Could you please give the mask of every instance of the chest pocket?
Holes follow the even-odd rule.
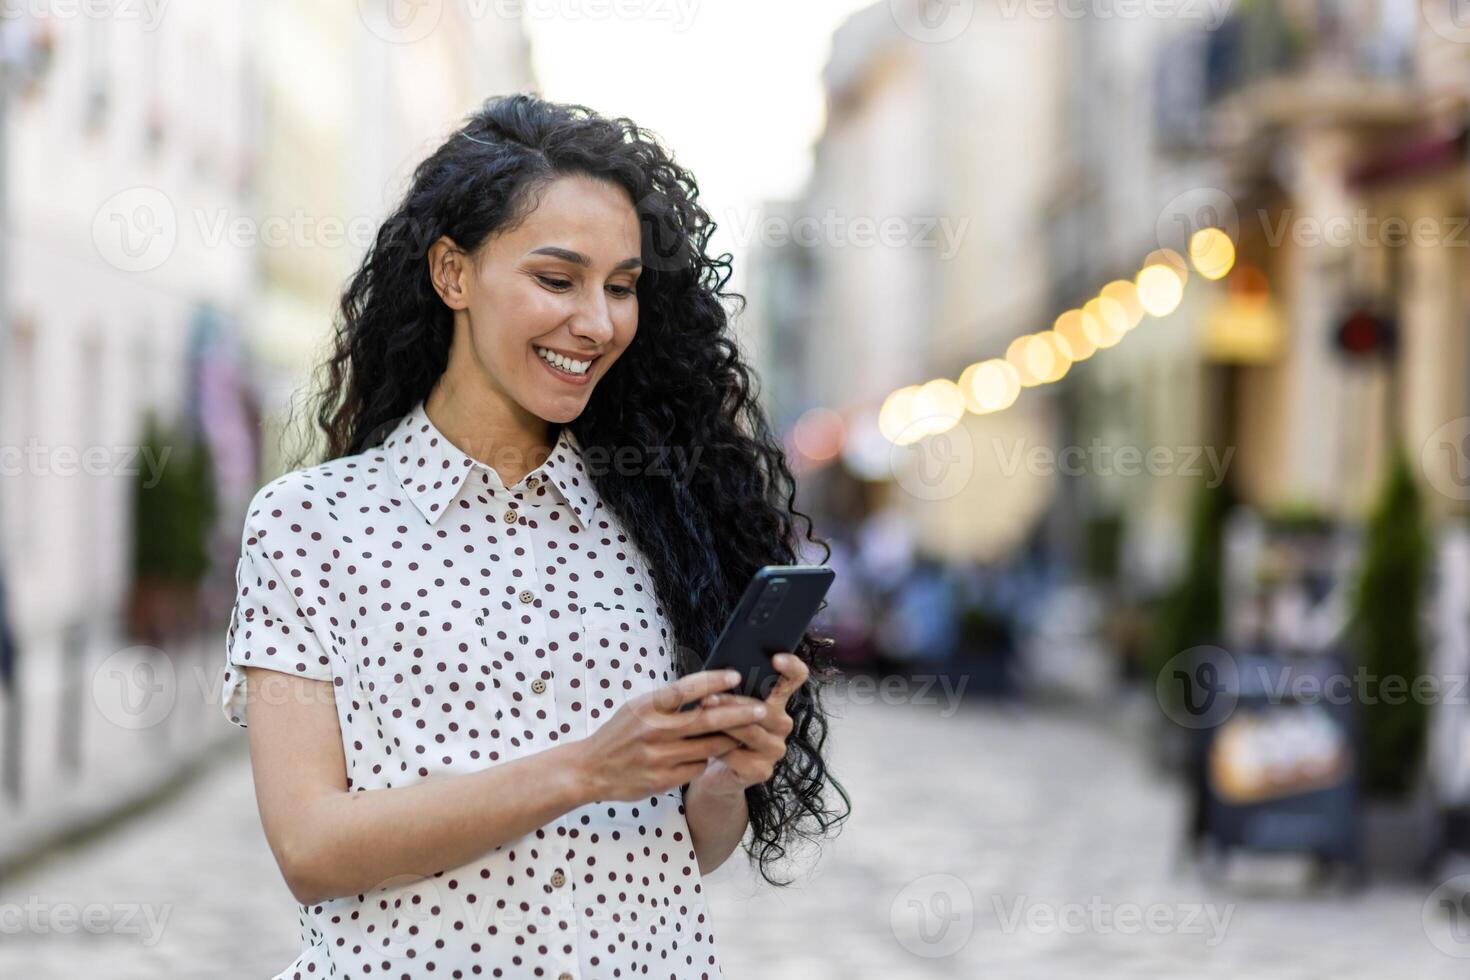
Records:
[[[353,782],[373,786],[403,785],[426,777],[477,771],[513,756],[515,747],[510,725],[511,693],[505,679],[513,672],[517,649],[498,650],[497,635],[514,636],[520,617],[515,613],[490,614],[484,609],[461,608],[438,611],[432,616],[370,624],[349,633],[353,716],[352,732],[344,745]]]
[[[584,680],[590,724],[594,727],[603,722],[622,704],[676,680],[671,652],[672,641],[660,634],[661,621],[644,605],[594,602],[582,608],[584,643]]]

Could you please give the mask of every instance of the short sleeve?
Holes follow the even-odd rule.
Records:
[[[247,529],[236,571],[237,593],[226,636],[226,663],[223,680],[222,709],[227,720],[240,727],[247,728],[246,666],[261,667],[321,681],[334,681],[332,661],[299,606],[288,577],[283,574],[273,558]]]

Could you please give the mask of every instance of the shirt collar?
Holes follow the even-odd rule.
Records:
[[[584,530],[589,528],[598,502],[584,465],[580,444],[570,427],[563,424],[548,459],[509,489],[492,466],[467,455],[444,436],[427,416],[422,399],[396,425],[384,444],[384,451],[403,490],[429,524],[433,524],[450,509],[465,480],[477,469],[482,472],[490,488],[500,494],[526,495],[536,493],[539,486],[555,487]]]

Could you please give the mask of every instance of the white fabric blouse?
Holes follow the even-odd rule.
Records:
[[[249,506],[236,575],[238,593],[227,634],[222,709],[232,724],[247,726],[245,666],[263,667],[332,683],[350,793],[387,789],[482,769],[590,735],[625,701],[675,680],[673,633],[641,555],[599,499],[575,436],[564,426],[547,461],[507,489],[494,469],[454,447],[430,422],[420,401],[379,447],[283,475],[260,489]],[[719,978],[722,974],[679,788],[643,800],[591,802],[466,864],[424,878],[391,880],[370,891],[300,907],[302,951],[274,980],[301,978]]]

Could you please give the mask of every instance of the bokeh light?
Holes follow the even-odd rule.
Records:
[[[1001,411],[1011,406],[1019,396],[1022,386],[1018,372],[1007,362],[996,357],[970,365],[962,372],[958,384],[967,409],[975,414],[987,414]]]
[[[1219,280],[1229,273],[1235,262],[1236,252],[1234,244],[1226,233],[1220,229],[1211,227],[1198,230],[1190,239],[1189,248],[1190,258],[1196,270],[1204,277],[1211,280]]]
[[[1183,292],[1183,284],[1170,266],[1157,264],[1147,266],[1139,272],[1136,282],[1140,301],[1147,312],[1156,318],[1167,316],[1177,308],[1182,300]]]

